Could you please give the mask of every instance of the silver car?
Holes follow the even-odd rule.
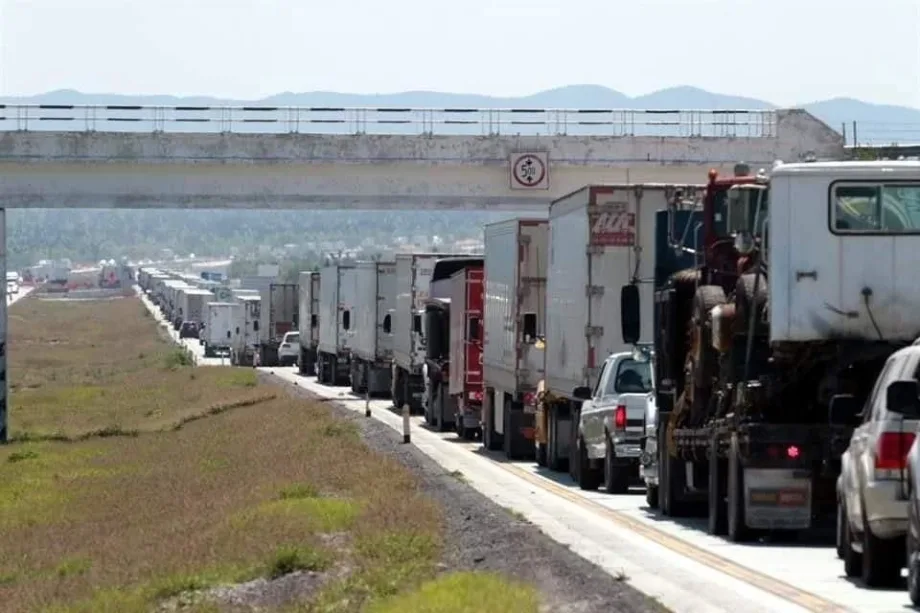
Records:
[[[605,361],[594,389],[583,402],[579,415],[576,442],[576,477],[582,489],[595,489],[602,485],[607,493],[627,493],[632,481],[637,481],[639,477],[640,442],[643,436],[647,403],[653,389],[651,353],[639,351],[610,354]]]
[[[920,365],[920,346],[910,346],[896,352],[885,363],[858,417],[859,422],[841,459],[841,472],[837,484],[838,514],[838,552],[843,559],[847,577],[860,576],[867,586],[893,585],[899,582],[905,559],[908,512],[906,489],[902,485],[906,476],[907,455],[913,443],[920,418],[920,402],[917,379]]]

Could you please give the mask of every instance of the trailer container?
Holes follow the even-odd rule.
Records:
[[[537,420],[537,444],[543,446],[548,466],[557,470],[567,466],[574,477],[574,463],[568,461],[579,440],[577,428],[581,403],[589,398],[598,381],[600,369],[610,354],[633,350],[633,346],[622,339],[619,291],[615,289],[636,279],[652,280],[655,266],[655,214],[679,200],[681,207],[698,207],[705,185],[639,184],[588,185],[553,202],[549,214],[549,256],[546,286],[546,332],[544,358],[545,389]],[[637,286],[649,315],[643,318],[640,342],[649,343],[652,338],[652,283]]]
[[[299,317],[298,327],[299,331],[300,355],[298,362],[299,372],[303,375],[315,375],[319,335],[320,272],[306,272],[299,273],[298,289],[299,295],[298,305]]]
[[[260,327],[262,305],[260,296],[247,296],[240,296],[238,301],[240,308],[234,311],[235,315],[234,332],[239,331],[235,336],[233,345],[231,349],[231,364],[235,366],[253,366],[255,358],[261,344]]]
[[[332,385],[348,385],[350,377],[350,352],[354,329],[352,318],[355,306],[355,269],[354,265],[330,264],[320,270],[319,337],[317,361],[317,378],[320,383]]]
[[[206,306],[207,315],[205,321],[205,328],[202,338],[205,357],[213,357],[220,353],[225,353],[230,351],[235,338],[241,331],[237,324],[241,307],[240,303],[226,302],[209,302]]]
[[[543,377],[546,285],[549,240],[548,235],[549,222],[545,219],[512,219],[486,225],[484,231],[485,255],[485,309],[483,361],[485,395],[482,420],[483,445],[490,450],[503,450],[509,458],[531,458],[535,452],[533,428],[537,385]]]
[[[354,273],[355,281],[355,331],[351,349],[351,380],[352,390],[357,393],[368,393],[374,395],[389,394],[391,387],[391,366],[393,342],[392,325],[396,296],[396,272],[395,262],[357,262]]]
[[[484,391],[483,386],[483,345],[482,341],[483,317],[483,281],[484,273],[482,265],[471,264],[451,275],[450,300],[450,329],[449,336],[450,352],[448,394],[456,408],[454,423],[458,436],[468,440],[473,439],[480,431]]]
[[[263,305],[260,324],[260,363],[264,366],[285,366],[290,364],[279,364],[278,350],[286,333],[297,330],[299,313],[298,302],[298,284],[270,283],[268,288],[260,291]]]

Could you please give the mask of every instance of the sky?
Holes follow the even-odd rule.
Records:
[[[788,106],[841,96],[920,108],[920,0],[464,0],[460,2],[409,0],[0,0],[0,95],[15,96],[68,88],[94,93],[205,95],[253,100],[284,91],[329,91],[368,93],[428,90],[515,96],[571,84],[598,84],[635,96],[672,86],[690,85],[720,93],[749,96]]]

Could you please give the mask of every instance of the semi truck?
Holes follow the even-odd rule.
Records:
[[[409,403],[411,413],[420,413],[424,405],[425,381],[423,370],[426,358],[423,319],[434,263],[439,260],[465,256],[433,253],[401,253],[395,255],[396,275],[396,308],[393,319],[393,351],[391,383],[391,393],[395,406],[400,407]]]
[[[299,307],[298,301],[299,297],[297,284],[283,283],[270,283],[267,289],[259,291],[262,299],[262,318],[260,324],[260,363],[264,366],[284,366],[289,364],[279,364],[278,350],[286,333],[297,329],[298,325]]]
[[[215,357],[216,355],[229,352],[235,337],[240,332],[236,324],[238,320],[241,307],[240,303],[230,302],[208,302],[206,308],[205,327],[200,338],[202,343],[205,357]]]
[[[481,432],[482,409],[484,396],[483,377],[483,317],[484,269],[481,263],[467,265],[450,276],[449,344],[450,352],[448,394],[455,408],[454,423],[458,436],[471,441]]]
[[[348,385],[350,377],[350,350],[354,331],[352,318],[355,305],[355,266],[334,263],[325,266],[320,270],[319,338],[317,358],[317,378],[320,383],[331,385]]]
[[[256,353],[261,345],[260,326],[262,306],[261,296],[255,295],[244,295],[237,298],[239,309],[235,309],[234,336],[230,354],[231,366],[253,366]]]
[[[391,389],[391,367],[393,340],[392,321],[395,310],[396,292],[396,271],[395,262],[371,261],[357,263],[354,270],[355,296],[355,330],[351,346],[351,387],[354,392],[374,395],[389,394]]]
[[[729,178],[710,171],[697,246],[688,246],[671,233],[673,248],[695,251],[697,266],[675,272],[656,293],[656,380],[658,412],[659,502],[663,513],[673,516],[693,514],[696,507],[706,509],[709,531],[737,542],[777,530],[802,531],[826,526],[832,534],[837,509],[836,486],[841,460],[862,407],[885,361],[897,349],[912,342],[918,333],[914,310],[920,299],[915,287],[902,281],[910,277],[920,242],[912,212],[920,199],[920,162],[776,163],[769,177],[740,163]],[[623,336],[629,341],[639,336],[642,297],[633,283],[621,288]]]
[[[549,210],[549,255],[546,286],[546,329],[544,359],[544,384],[537,412],[536,453],[553,470],[568,470],[573,478],[577,477],[573,451],[578,448],[580,403],[590,398],[599,381],[600,369],[609,355],[631,350],[633,345],[622,338],[620,327],[620,304],[618,287],[635,280],[637,289],[645,299],[650,313],[653,289],[655,220],[656,211],[670,207],[689,208],[697,206],[704,186],[647,183],[590,185],[554,201]],[[652,317],[645,317],[639,340],[652,338]],[[642,420],[642,414],[628,417]]]
[[[486,225],[484,229],[485,311],[483,351],[484,402],[482,416],[482,439],[484,448],[503,451],[508,458],[532,458],[535,450],[533,431],[537,384],[543,379],[546,281],[548,257],[548,219],[510,219]]]
[[[459,283],[465,284],[469,279],[465,270],[472,268],[477,270],[480,286],[483,261],[482,257],[454,257],[435,261],[431,273],[424,315],[425,359],[423,368],[424,386],[424,413],[427,422],[439,431],[448,431],[455,427],[457,397],[450,394],[450,364],[455,356],[451,356],[451,300],[454,286]],[[456,307],[462,311],[465,305],[461,304]]]
[[[298,327],[299,331],[300,355],[298,361],[298,367],[301,375],[315,375],[319,333],[320,272],[303,271],[299,275],[298,283],[299,301],[298,307],[299,311]]]
[[[179,323],[192,322],[199,325],[205,322],[207,313],[206,306],[213,298],[213,294],[209,291],[195,288],[182,288],[177,294]]]

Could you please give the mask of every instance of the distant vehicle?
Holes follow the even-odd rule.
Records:
[[[190,321],[186,321],[181,324],[179,332],[180,338],[199,338],[199,324],[196,322]]]

